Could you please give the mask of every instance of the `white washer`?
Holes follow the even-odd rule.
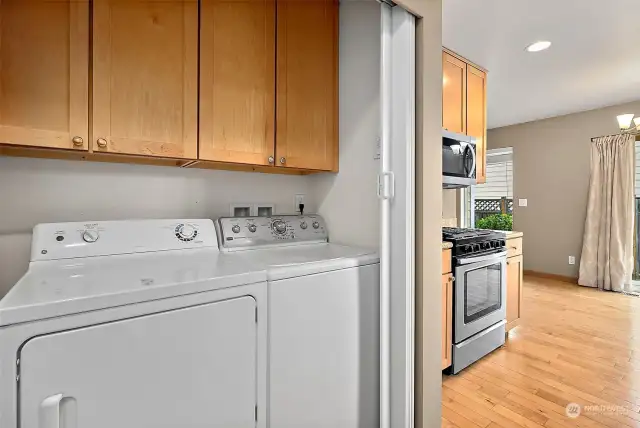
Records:
[[[329,243],[325,223],[319,215],[245,218],[220,218],[216,224],[222,250],[256,268],[267,270],[269,297],[269,425],[273,428],[358,428],[379,426],[379,256],[373,251]]]
[[[44,428],[243,427],[266,427],[267,292],[265,271],[252,271],[242,264],[219,253],[215,229],[211,220],[143,220],[137,221],[48,224],[39,225],[34,229],[31,263],[28,271],[0,303],[0,427]]]

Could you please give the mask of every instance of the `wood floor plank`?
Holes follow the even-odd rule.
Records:
[[[443,414],[442,427],[457,428],[471,427],[496,428],[561,428],[572,427],[595,428],[640,428],[640,298],[616,293],[604,292],[551,280],[524,276],[523,316],[518,327],[510,331],[506,345],[454,376],[443,376]],[[566,411],[568,404],[580,404],[581,413],[575,418],[568,417]]]

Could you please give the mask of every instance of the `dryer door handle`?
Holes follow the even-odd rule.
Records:
[[[39,428],[75,428],[75,414],[69,414],[74,412],[65,412],[65,417],[62,416],[62,407],[66,401],[67,405],[71,403],[75,404],[75,400],[61,393],[47,397],[43,400],[40,406],[39,419]],[[76,406],[63,406],[65,407],[74,407]],[[76,410],[70,408],[69,410]]]

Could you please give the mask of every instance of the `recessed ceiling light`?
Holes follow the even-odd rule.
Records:
[[[551,46],[551,42],[549,41],[540,41],[533,43],[526,47],[527,52],[538,52],[547,49]]]

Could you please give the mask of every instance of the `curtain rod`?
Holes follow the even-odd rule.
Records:
[[[592,142],[597,139],[599,138],[610,137],[619,135],[623,135],[623,133],[620,133],[616,134],[604,135],[602,136],[590,138]],[[639,134],[633,134],[636,140],[637,140],[639,136]]]

